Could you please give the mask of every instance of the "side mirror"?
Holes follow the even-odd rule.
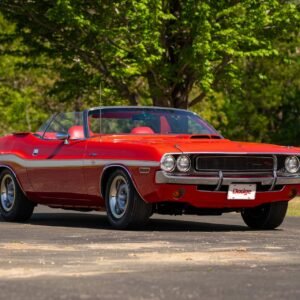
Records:
[[[60,140],[64,140],[64,143],[66,144],[70,143],[68,141],[70,137],[71,136],[67,133],[61,132],[57,132],[56,134],[56,138]]]

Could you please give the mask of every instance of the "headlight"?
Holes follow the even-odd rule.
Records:
[[[177,160],[176,166],[177,164],[177,169],[181,172],[185,172],[189,171],[189,170],[191,166],[191,162],[189,156],[185,155],[180,155]]]
[[[162,160],[160,165],[162,170],[169,172],[171,172],[175,169],[176,163],[174,156],[170,155],[165,155]]]
[[[288,172],[293,174],[298,172],[300,167],[300,163],[298,157],[294,156],[290,156],[286,158],[285,163],[285,168]]]

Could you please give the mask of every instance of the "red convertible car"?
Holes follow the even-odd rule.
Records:
[[[285,216],[289,200],[293,199],[300,191],[300,148],[252,143],[235,142],[224,138],[214,129],[194,113],[184,110],[149,107],[99,107],[81,112],[59,113],[53,116],[35,133],[16,133],[0,138],[0,186],[1,192],[0,211],[3,219],[9,221],[25,221],[30,218],[36,205],[43,204],[51,207],[84,211],[105,209],[110,223],[116,228],[126,228],[130,226],[142,226],[153,213],[170,214],[219,215],[226,212],[240,212],[243,219],[249,227],[257,229],[274,229],[281,224]]]

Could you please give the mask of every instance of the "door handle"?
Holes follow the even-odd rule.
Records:
[[[35,148],[32,153],[32,156],[37,156],[39,153],[39,149],[37,148]]]
[[[88,153],[88,156],[94,157],[98,155],[98,153]]]

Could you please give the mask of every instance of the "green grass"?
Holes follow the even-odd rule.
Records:
[[[287,213],[288,216],[300,216],[300,197],[298,197],[294,199],[289,202],[289,205]]]

